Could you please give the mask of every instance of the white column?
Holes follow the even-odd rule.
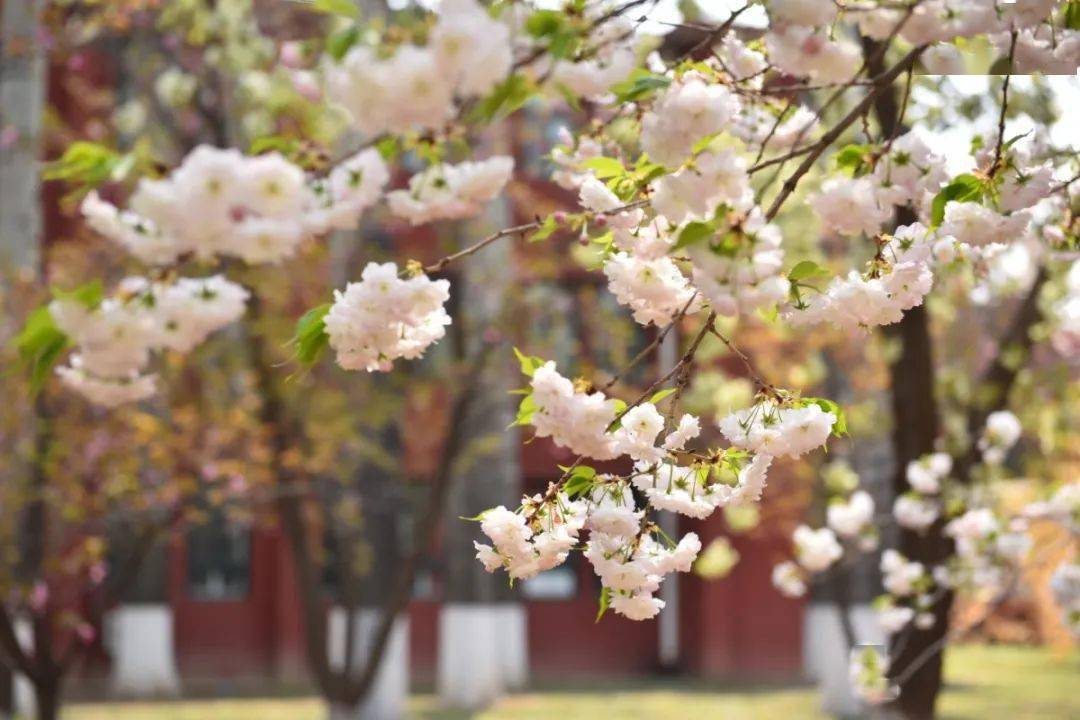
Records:
[[[141,697],[179,695],[180,681],[175,658],[173,611],[166,603],[122,604],[108,614],[106,636],[112,659],[111,683],[113,692],[119,695]]]
[[[407,614],[400,614],[395,621],[372,687],[367,699],[357,708],[332,707],[329,711],[330,720],[399,720],[405,716],[409,687],[409,631]],[[374,634],[382,618],[382,610],[368,607],[357,609],[354,617],[353,668],[356,673],[362,672],[369,653]],[[327,629],[328,656],[332,667],[339,670],[344,664],[347,627],[345,608],[335,607],[330,610]]]
[[[27,677],[16,671],[14,675],[14,705],[16,713],[22,717],[31,718],[36,715],[36,701],[33,686]],[[31,621],[28,617],[17,617],[14,621],[14,630],[18,641],[25,653],[30,654],[34,648],[33,629]]]
[[[529,672],[528,661],[528,643],[527,612],[523,603],[515,602],[497,604],[494,611],[497,617],[496,650],[500,657],[504,688],[508,690],[521,690],[527,685]]]
[[[806,675],[817,682],[821,696],[822,708],[825,713],[835,716],[858,716],[862,711],[862,703],[851,690],[848,672],[850,651],[844,633],[838,606],[832,603],[812,603],[807,606],[803,637],[803,662]],[[867,603],[849,606],[848,611],[857,644],[884,644],[886,640],[872,608]]]
[[[504,625],[500,603],[444,603],[440,609],[438,647],[438,692],[441,704],[455,709],[474,710],[484,708],[500,697],[504,691],[503,652],[498,648],[503,639],[499,634]]]

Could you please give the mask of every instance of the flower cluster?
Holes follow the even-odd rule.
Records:
[[[586,522],[585,502],[571,501],[563,494],[552,503],[543,503],[539,497],[527,499],[527,507],[537,509],[530,522],[525,514],[511,511],[500,505],[482,514],[481,530],[491,540],[492,546],[475,543],[477,556],[489,572],[504,567],[513,579],[526,579],[562,563],[578,541],[578,534]]]
[[[77,348],[68,366],[56,369],[63,383],[96,404],[111,407],[148,398],[156,392],[156,375],[144,373],[152,352],[169,349],[184,353],[190,352],[213,332],[241,317],[245,311],[248,291],[219,275],[205,278],[180,278],[173,282],[153,282],[140,277],[128,278],[121,283],[116,296],[89,303],[73,298],[58,298],[49,305],[49,311],[56,326]]]
[[[688,572],[702,547],[696,533],[686,533],[675,547],[668,547],[649,534],[631,537],[592,532],[584,553],[603,585],[611,594],[611,607],[618,613],[632,620],[644,620],[655,616],[664,607],[664,602],[654,596],[664,576],[672,572]]]
[[[325,315],[324,324],[330,347],[335,350],[338,364],[348,370],[388,371],[396,358],[414,359],[420,357],[431,344],[445,335],[445,327],[452,322],[443,306],[449,298],[449,280],[432,280],[421,274],[402,280],[394,263],[367,263],[358,282],[349,283],[343,291],[335,290],[335,301]]]
[[[797,562],[810,573],[817,573],[826,570],[842,557],[843,550],[834,532],[828,528],[813,529],[805,525],[800,525],[795,530],[792,536]]]
[[[955,540],[956,554],[948,569],[949,582],[954,585],[962,585],[976,592],[993,593],[1001,592],[1006,585],[1008,578],[1016,574],[1018,565],[1027,555],[1032,544],[1026,520],[1018,517],[1008,521],[999,518],[989,507],[972,507],[946,524],[944,533]]]
[[[387,203],[391,212],[415,225],[441,220],[457,219],[470,217],[480,212],[485,204],[497,196],[509,180],[514,166],[513,157],[497,156],[483,161],[467,161],[456,165],[446,164],[433,165],[410,178],[408,190],[394,190],[387,194]]]
[[[592,175],[584,169],[584,163],[590,159],[602,156],[603,148],[599,142],[588,136],[576,137],[564,126],[559,128],[558,136],[561,145],[553,149],[551,155],[552,162],[558,167],[551,175],[551,180],[561,187],[568,190],[577,190],[586,178]]]
[[[856,542],[860,550],[867,553],[877,547],[878,537],[874,521],[875,503],[872,497],[865,490],[858,490],[845,500],[833,497],[827,508],[827,525],[838,537]]]
[[[767,473],[772,460],[771,456],[758,454],[740,467],[735,467],[730,463],[709,473],[700,468],[681,466],[666,462],[651,466],[639,463],[631,477],[633,485],[643,493],[649,505],[655,509],[675,512],[692,518],[703,519],[712,514],[717,508],[754,503],[759,501],[765,486]]]
[[[657,440],[665,425],[664,419],[652,402],[644,402],[620,412],[620,401],[608,398],[602,392],[588,392],[575,386],[574,382],[558,373],[554,361],[541,364],[532,371],[529,394],[522,405],[528,410],[527,422],[533,426],[537,437],[550,437],[557,445],[568,448],[580,455],[599,460],[609,460],[626,454],[637,462],[654,463],[663,458],[666,452],[680,449],[699,432],[697,418],[684,416],[677,427],[658,445]]]
[[[858,69],[861,56],[858,46],[839,34],[832,35],[828,28],[781,24],[766,34],[765,41],[770,61],[785,73],[799,77],[808,77],[821,82],[842,82],[852,78]]]
[[[910,623],[914,622],[915,627],[925,630],[933,626],[936,620],[933,611],[937,573],[930,573],[922,563],[911,561],[894,549],[888,549],[881,555],[880,568],[883,575],[883,585],[887,594],[875,599],[873,606],[882,628],[887,634],[892,635],[902,630]]]
[[[714,235],[686,248],[693,267],[693,282],[717,313],[728,316],[750,313],[759,308],[774,306],[788,298],[790,283],[781,270],[784,256],[780,231],[775,225],[765,222],[760,210],[755,208],[748,214],[730,213]]]
[[[898,496],[893,504],[893,516],[901,527],[923,533],[941,516],[942,508],[938,496],[952,469],[952,458],[946,453],[939,452],[926,455],[909,463],[905,470],[906,478],[911,490]]]
[[[739,98],[723,85],[709,82],[702,74],[692,71],[675,80],[657,98],[651,110],[641,118],[641,143],[643,149],[653,161],[675,169],[689,158],[694,145],[701,139],[726,129],[739,110]]]
[[[939,229],[940,236],[953,238],[956,244],[956,252],[963,257],[977,257],[990,248],[1011,243],[1014,239],[1023,235],[1030,221],[1030,215],[1023,211],[1006,215],[977,202],[967,201],[963,202],[951,201],[944,208],[944,221]]]
[[[784,596],[794,598],[803,596],[807,590],[807,579],[806,574],[794,561],[784,561],[774,566],[771,575],[771,581],[774,587]]]
[[[841,236],[876,235],[892,217],[894,206],[911,205],[925,215],[935,194],[947,180],[944,158],[933,152],[917,134],[910,132],[880,146],[866,149],[858,159],[855,177],[831,177],[824,182],[820,191],[811,198],[811,204],[817,212],[826,231]],[[853,146],[845,150],[849,152],[861,146]]]
[[[742,211],[748,210],[752,205],[752,196],[746,162],[734,149],[729,148],[719,151],[707,151],[699,153],[694,159],[676,172],[663,176],[652,185],[651,205],[655,211],[673,225],[679,225],[688,220],[704,220],[710,218],[718,206],[722,204]],[[764,224],[759,215],[749,230],[759,229]]]
[[[852,649],[849,664],[849,679],[853,690],[860,699],[872,705],[881,705],[894,698],[899,691],[888,678],[890,663],[888,658],[882,650],[873,646],[860,646]]]
[[[772,456],[798,457],[825,444],[838,418],[834,413],[825,411],[814,402],[782,404],[770,399],[765,399],[749,408],[734,412],[720,420],[719,428],[732,446]]]
[[[811,203],[826,229],[834,233],[847,236],[865,234],[872,235],[878,232],[892,215],[891,208],[880,201],[878,184],[869,175],[856,178],[836,177],[825,180],[819,193],[811,199]]]
[[[978,446],[984,462],[991,465],[1000,465],[1004,460],[1007,453],[1019,439],[1022,433],[1022,427],[1018,418],[1011,411],[1003,410],[991,413],[987,418],[985,426],[978,442]]]
[[[1035,519],[1042,518],[1049,519],[1059,523],[1073,533],[1080,534],[1080,484],[1072,483],[1061,486],[1048,501],[1043,501],[1030,504],[1025,508],[1024,515],[1029,518]]]
[[[785,310],[785,316],[794,326],[830,322],[844,329],[868,328],[896,323],[901,320],[905,311],[922,304],[933,283],[933,274],[930,268],[931,249],[926,228],[916,223],[911,225],[899,227],[892,236],[883,236],[879,244],[879,250],[865,274],[853,270],[845,278],[834,278],[823,292],[800,299]]]
[[[633,620],[644,620],[656,615],[665,603],[654,596],[664,576],[672,572],[688,572],[702,547],[697,534],[688,533],[676,544],[654,537],[652,526],[643,522],[644,512],[636,509],[631,489],[625,481],[608,476],[598,476],[592,489],[580,499],[572,500],[564,493],[526,498],[516,513],[501,506],[487,511],[481,515],[481,530],[492,544],[475,543],[478,558],[490,573],[504,567],[512,578],[526,579],[564,562],[570,550],[579,543],[579,533],[583,528],[589,531],[589,538],[583,553],[602,582],[612,610]]]
[[[659,327],[667,326],[684,308],[688,309],[696,294],[689,282],[672,260],[666,257],[650,259],[625,252],[618,252],[608,258],[603,269],[608,279],[608,287],[618,301],[632,310],[634,320],[643,325],[653,324]]]
[[[329,62],[325,69],[326,92],[329,98],[346,109],[359,130],[372,135],[387,131],[425,130],[438,128],[453,116],[455,97],[468,98],[485,94],[508,75],[512,62],[510,28],[490,16],[476,0],[450,0],[440,4],[438,17],[425,46],[403,44],[386,55],[384,48],[361,44],[353,46],[339,62]]]
[[[1066,625],[1074,635],[1080,637],[1080,564],[1073,562],[1064,562],[1054,572],[1050,581],[1050,588],[1055,600],[1062,612],[1062,616]]]
[[[897,597],[907,597],[920,591],[928,583],[929,577],[923,564],[915,561],[910,561],[897,551],[892,549],[886,549],[882,555],[880,563],[880,569],[883,574],[883,585],[890,594]]]
[[[856,489],[846,498],[838,496],[831,499],[826,512],[827,526],[816,529],[806,525],[799,525],[792,534],[795,561],[785,561],[774,566],[772,573],[772,583],[780,593],[788,597],[799,597],[805,593],[810,575],[827,571],[843,558],[846,551],[859,552],[871,552],[877,548],[879,539],[874,520],[875,503],[867,491]],[[859,481],[857,476],[853,476],[855,482]]]
[[[389,174],[377,151],[367,150],[343,162],[325,179],[308,178],[303,170],[277,153],[253,156],[203,145],[195,148],[169,176],[160,180],[141,179],[129,202],[129,209],[123,211],[91,192],[81,206],[89,226],[118,243],[143,262],[155,265],[169,264],[188,254],[207,259],[217,256],[236,257],[250,263],[278,262],[293,255],[301,240],[334,228],[355,227],[361,212],[379,199]]]
[[[635,46],[635,36],[633,24],[628,17],[617,16],[595,28],[588,47],[576,57],[556,60],[551,67],[551,81],[555,87],[565,88],[578,97],[595,99],[604,96],[614,84],[627,78],[638,64]],[[586,17],[597,19],[607,12],[607,6],[601,2],[586,3]]]

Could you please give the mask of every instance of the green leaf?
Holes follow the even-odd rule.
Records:
[[[675,388],[665,388],[655,393],[649,400],[654,406],[675,392]]]
[[[335,15],[355,19],[360,16],[360,10],[358,5],[351,0],[297,0],[313,11],[329,15]]]
[[[390,162],[397,158],[401,151],[399,142],[397,136],[391,135],[378,141],[375,145],[375,147],[384,161]]]
[[[539,242],[547,239],[559,229],[559,223],[555,220],[554,215],[548,215],[539,228],[527,236],[526,241],[530,243],[535,242]]]
[[[679,250],[702,241],[716,234],[716,228],[713,223],[704,221],[693,221],[686,224],[680,232],[676,242],[672,249]]]
[[[869,158],[873,150],[873,146],[868,144],[849,144],[837,152],[833,157],[834,162],[837,168],[847,171],[851,176],[858,176],[869,170]]]
[[[602,157],[598,157],[590,158],[583,163],[583,167],[593,171],[597,178],[604,179],[621,176],[626,174],[626,170],[623,165],[619,160],[613,158],[600,156]]]
[[[509,427],[523,426],[531,424],[532,418],[538,408],[532,392],[523,397],[519,405],[515,420]]]
[[[633,174],[635,182],[638,188],[644,187],[653,180],[665,174],[667,169],[663,166],[655,163],[647,162],[643,162],[640,157]]]
[[[566,16],[560,11],[548,9],[543,9],[535,12],[526,19],[524,27],[528,34],[536,38],[549,37],[559,32],[564,26],[566,22]]]
[[[931,217],[932,227],[938,227],[943,221],[946,204],[952,201],[960,202],[977,201],[983,197],[984,189],[981,181],[976,176],[969,174],[962,174],[953,179],[950,183],[940,190],[933,200],[931,208]]]
[[[518,109],[536,93],[537,89],[533,80],[520,73],[515,73],[502,82],[487,96],[477,103],[469,115],[469,120],[476,121],[490,122],[507,117]]]
[[[12,342],[18,353],[18,366],[29,373],[30,394],[36,396],[42,389],[50,371],[69,344],[69,339],[56,325],[47,305],[37,309],[29,315],[23,328]]]
[[[41,176],[46,180],[58,180],[95,187],[111,179],[113,175],[126,161],[126,157],[103,145],[87,141],[76,141],[69,145],[60,158],[44,165]]]
[[[602,587],[598,602],[598,610],[595,621],[597,624],[602,619],[610,605],[610,600],[611,590],[607,587]]]
[[[348,52],[360,39],[360,30],[358,26],[354,24],[339,30],[333,33],[327,38],[326,45],[326,51],[335,61],[340,62]]]
[[[597,473],[594,468],[586,466],[578,466],[574,470],[563,486],[563,490],[571,500],[590,493],[593,487]]]
[[[812,261],[806,260],[798,263],[788,272],[788,280],[795,282],[812,278],[829,276],[830,272]]]
[[[642,68],[638,68],[625,80],[615,84],[610,88],[616,97],[616,101],[620,103],[640,101],[649,97],[659,90],[667,87],[672,83],[670,79],[662,75],[652,73]]]
[[[297,322],[295,334],[290,343],[294,345],[296,358],[303,366],[310,367],[316,363],[327,346],[329,338],[325,331],[325,318],[330,309],[331,305],[327,303],[307,311]]]
[[[70,290],[64,290],[53,287],[49,290],[56,300],[76,302],[91,310],[96,309],[104,299],[104,288],[99,278]]]
[[[1080,30],[1080,0],[1072,0],[1066,3],[1062,17],[1064,27],[1070,30]]]
[[[523,354],[517,347],[513,347],[513,352],[519,361],[521,370],[523,374],[530,378],[534,375],[535,371],[545,363],[544,359],[534,356],[530,356]]]

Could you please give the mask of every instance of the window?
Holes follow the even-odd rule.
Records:
[[[206,522],[192,528],[187,535],[187,585],[189,595],[198,600],[232,600],[246,598],[250,589],[251,533],[249,529],[231,525],[221,510],[211,510]]]
[[[522,581],[521,585],[523,597],[528,600],[550,601],[561,600],[569,600],[575,598],[578,593],[578,581],[576,563],[567,563],[539,574],[532,578]]]

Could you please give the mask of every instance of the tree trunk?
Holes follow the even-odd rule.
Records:
[[[44,673],[33,681],[33,686],[36,709],[36,720],[58,720],[60,703],[60,678],[58,673]]]
[[[901,352],[890,368],[892,394],[893,442],[896,465],[893,484],[896,496],[907,491],[906,467],[909,462],[933,451],[938,429],[938,416],[934,393],[935,381],[930,333],[925,305],[909,310],[890,335],[900,340]],[[942,685],[943,652],[936,652],[903,682],[897,704],[904,716],[910,720],[933,718],[936,699]],[[953,597],[947,592],[934,607],[936,621],[930,630],[919,630],[913,627],[902,642],[895,643],[892,649],[892,667],[901,672],[943,639],[948,630],[948,619]],[[951,543],[943,532],[944,520],[939,520],[922,535],[906,529],[900,533],[900,552],[908,558],[922,563],[928,568],[943,562],[952,552]]]
[[[935,372],[928,315],[924,304],[906,312],[900,323],[886,328],[888,336],[899,342],[900,353],[889,366],[894,458],[893,496],[897,497],[910,489],[906,477],[906,464],[933,451],[939,425],[938,409],[935,396]],[[920,666],[902,683],[896,707],[907,720],[922,720],[934,717],[936,700],[942,686],[943,650],[931,653],[930,648],[943,641],[948,629],[948,620],[953,598],[952,593],[945,593],[933,608],[936,621],[928,631],[911,627],[901,642],[894,639],[890,652],[892,672],[902,672],[918,659]],[[921,535],[906,529],[900,531],[899,551],[909,559],[921,562],[928,568],[943,562],[952,552],[951,542],[943,533],[944,521],[940,519]],[[874,111],[884,137],[895,137],[906,131],[897,94],[894,87],[891,92],[881,92],[875,98]],[[863,38],[863,51],[870,77],[879,75],[886,69],[879,42]],[[912,223],[917,219],[909,207],[898,209],[896,220],[898,226]]]

